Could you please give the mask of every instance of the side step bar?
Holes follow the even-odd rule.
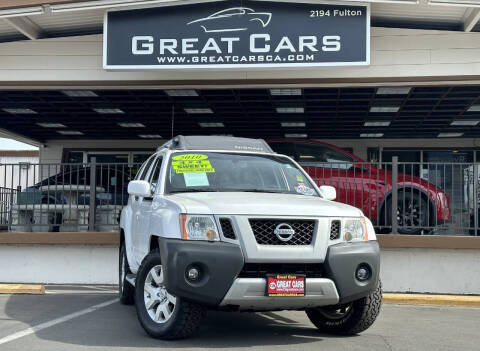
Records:
[[[127,274],[125,278],[129,283],[135,287],[136,275],[132,273],[131,274]]]

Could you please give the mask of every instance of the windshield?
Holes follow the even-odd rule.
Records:
[[[288,158],[277,156],[244,154],[199,152],[173,153],[168,166],[165,192],[168,194],[184,192],[194,192],[235,191],[277,193],[284,193],[311,196],[318,196],[311,183],[295,165]]]

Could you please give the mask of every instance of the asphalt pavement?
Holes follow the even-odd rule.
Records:
[[[0,351],[36,351],[117,350],[122,347],[131,350],[141,350],[157,348],[164,350],[246,350],[313,350],[356,350],[413,350],[417,351],[466,350],[480,350],[480,308],[467,308],[388,305],[383,306],[380,316],[372,327],[360,335],[348,337],[331,336],[319,333],[308,320],[304,312],[294,311],[258,313],[223,312],[209,312],[197,335],[191,339],[176,341],[163,341],[152,339],[146,334],[138,323],[134,306],[122,306],[116,298],[116,293],[111,286],[70,286],[55,287],[49,286],[45,295],[0,295]]]

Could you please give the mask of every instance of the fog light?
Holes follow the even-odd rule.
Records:
[[[216,231],[211,229],[209,229],[206,233],[207,240],[210,241],[214,241],[217,235]]]
[[[369,279],[371,274],[370,273],[370,269],[367,267],[363,265],[362,265],[358,267],[356,271],[356,279],[362,282],[363,282]]]
[[[197,280],[200,274],[199,270],[197,268],[191,267],[193,268],[189,268],[187,272],[187,276],[190,281],[194,281]]]
[[[352,234],[350,232],[346,232],[344,236],[346,241],[351,241],[352,239]]]

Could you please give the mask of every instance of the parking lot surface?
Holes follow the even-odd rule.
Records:
[[[120,348],[139,350],[158,348],[164,350],[245,350],[348,350],[480,350],[480,308],[464,308],[384,305],[381,314],[373,327],[358,336],[342,337],[320,334],[308,320],[304,312],[293,311],[258,313],[220,312],[209,312],[198,334],[192,339],[176,341],[162,341],[149,338],[138,323],[134,306],[122,306],[116,299],[116,292],[112,287],[92,286],[83,287],[49,286],[45,295],[0,295],[0,350],[67,351],[91,349],[98,350],[116,350]]]

